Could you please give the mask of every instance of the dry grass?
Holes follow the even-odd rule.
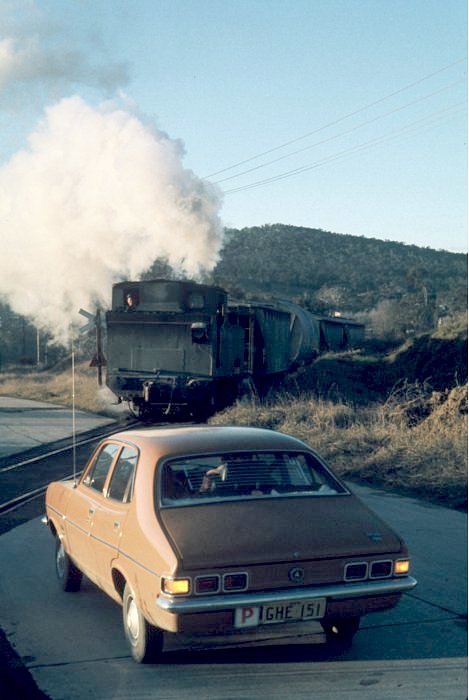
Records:
[[[271,404],[240,403],[213,418],[211,424],[227,424],[248,425],[269,428],[295,435],[313,447],[344,477],[412,494],[456,508],[467,508],[467,387],[458,387],[447,393],[429,392],[415,385],[389,398],[386,402],[360,407],[307,397],[301,399],[284,396]]]
[[[67,360],[51,370],[45,371],[37,371],[9,372],[0,374],[0,395],[42,401],[67,406],[71,406],[73,402],[73,384],[71,366],[71,361]],[[75,384],[74,388],[76,408],[112,417],[121,414],[125,408],[114,406],[116,399],[106,386],[98,387],[97,370],[89,367],[89,363],[80,362],[75,365]]]

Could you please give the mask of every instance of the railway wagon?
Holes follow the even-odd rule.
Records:
[[[156,279],[137,282],[128,281],[115,284],[112,291],[112,309],[106,313],[107,339],[107,384],[120,401],[128,401],[133,411],[143,418],[157,418],[181,415],[203,417],[233,402],[244,384],[251,382],[259,386],[299,365],[309,362],[324,349],[337,349],[359,344],[363,334],[363,326],[352,321],[316,316],[291,302],[239,302],[230,300],[223,288],[193,282]]]

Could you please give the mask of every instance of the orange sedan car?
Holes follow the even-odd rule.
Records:
[[[319,623],[329,642],[350,643],[363,615],[395,606],[402,594],[417,585],[409,573],[408,551],[401,538],[367,508],[304,442],[277,432],[252,428],[194,427],[184,428],[128,430],[106,438],[97,446],[79,481],[51,482],[46,493],[46,520],[56,541],[56,571],[63,590],[78,591],[83,573],[123,607],[123,627],[134,659],[139,662],[156,661],[162,650],[164,633],[225,635],[263,633],[263,637],[286,623]]]

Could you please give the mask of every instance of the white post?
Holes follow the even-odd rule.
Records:
[[[71,333],[72,363],[72,443],[73,465],[73,482],[76,483],[76,426],[75,403],[75,356],[73,336],[73,329]]]

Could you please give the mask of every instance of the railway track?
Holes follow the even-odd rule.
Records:
[[[42,449],[17,454],[0,460],[0,535],[22,523],[44,514],[44,497],[48,484],[55,480],[70,479],[80,476],[94,448],[100,440],[109,435],[145,425],[136,419],[129,418],[124,426],[115,424],[80,435],[74,441],[70,438],[49,445]],[[156,428],[165,424],[153,424]],[[178,425],[193,425],[192,422]]]
[[[114,425],[79,436],[74,442],[71,438],[47,446],[46,450],[16,454],[2,460],[0,464],[0,535],[31,518],[44,514],[44,497],[48,484],[54,480],[72,478],[80,475],[93,449],[101,439],[118,431],[131,429],[141,424],[135,420],[129,420],[124,427]]]

